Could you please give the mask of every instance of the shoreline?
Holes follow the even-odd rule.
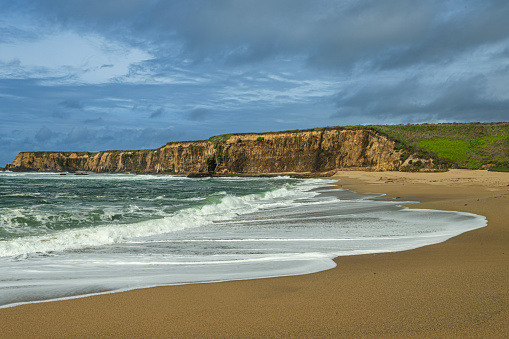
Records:
[[[370,172],[344,171],[326,179],[340,179],[336,186],[362,193],[384,193],[389,197],[421,202],[410,207],[468,212],[487,216],[488,226],[459,235],[444,242],[407,251],[342,257],[335,258],[336,268],[307,275],[201,284],[158,287],[76,299],[24,305],[0,310],[0,337],[81,337],[85,336],[202,337],[339,337],[343,336],[384,337],[502,337],[509,332],[509,221],[509,173],[463,170],[436,173]]]

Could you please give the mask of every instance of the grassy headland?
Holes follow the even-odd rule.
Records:
[[[444,165],[448,167],[472,169],[488,168],[493,171],[509,171],[509,122],[499,123],[474,123],[458,124],[454,123],[442,124],[398,125],[377,125],[367,126],[387,135],[398,142],[397,147],[402,150],[402,161],[413,155],[417,158],[431,160],[436,165]],[[419,160],[418,167],[425,165],[423,160]]]

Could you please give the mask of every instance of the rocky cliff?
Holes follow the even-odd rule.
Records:
[[[205,141],[181,142],[169,143],[160,148],[151,150],[86,152],[22,152],[5,168],[12,171],[69,171],[152,173],[181,174],[204,173],[229,174],[233,173],[250,174],[289,173],[294,172],[321,173],[348,168],[362,168],[372,170],[397,170],[400,164],[400,154],[394,148],[395,142],[382,134],[370,129],[326,129],[256,134],[234,134],[215,137]]]

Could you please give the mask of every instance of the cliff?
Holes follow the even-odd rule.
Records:
[[[400,165],[400,154],[395,149],[395,142],[383,134],[370,129],[357,129],[325,128],[314,130],[253,134],[234,134],[215,137],[205,141],[181,142],[169,143],[159,149],[130,151],[104,151],[96,153],[84,152],[21,152],[5,169],[13,171],[81,171],[119,173],[119,172],[185,174],[193,173],[240,174],[258,174],[298,172],[321,173],[348,168],[362,168],[372,170],[397,170]]]

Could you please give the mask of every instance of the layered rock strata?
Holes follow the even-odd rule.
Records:
[[[230,174],[246,174],[250,175],[285,173],[321,173],[348,168],[359,168],[371,170],[397,170],[400,164],[400,155],[394,148],[395,142],[384,135],[368,129],[351,130],[347,129],[318,129],[313,130],[255,134],[234,134],[215,137],[205,141],[179,142],[169,143],[159,149],[128,151],[76,152],[21,152],[5,169],[13,171],[65,171],[76,172],[80,171],[110,173],[155,173],[178,174],[201,173]]]

